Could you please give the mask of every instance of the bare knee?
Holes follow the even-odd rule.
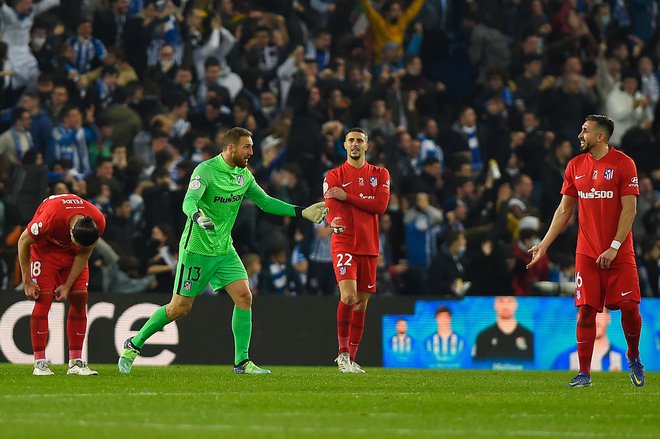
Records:
[[[342,292],[341,295],[341,301],[350,306],[355,306],[357,301],[357,299],[356,294]]]
[[[353,311],[360,312],[365,312],[367,308],[368,301],[368,297],[360,297],[360,295],[358,295],[355,300],[354,304],[353,305]]]
[[[245,289],[247,290],[242,291],[234,297],[234,302],[237,307],[241,309],[251,309],[252,303],[252,295],[250,289]]]

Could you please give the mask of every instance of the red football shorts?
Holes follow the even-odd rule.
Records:
[[[625,301],[634,301],[639,303],[641,298],[637,268],[635,264],[625,263],[612,263],[609,270],[601,269],[593,258],[577,253],[575,265],[576,279],[575,306],[587,305],[601,312],[604,306],[614,310],[619,309],[619,303]]]
[[[361,255],[356,255],[346,252],[334,252],[332,255],[334,272],[338,283],[342,280],[357,280],[357,292],[363,292],[376,293],[377,256]]]
[[[42,293],[47,293],[52,292],[60,285],[64,284],[68,277],[75,257],[75,253],[63,251],[53,251],[53,247],[40,247],[33,245],[30,248],[30,276],[38,285]],[[70,291],[87,291],[89,279],[89,272],[87,264],[83,271],[74,282]]]

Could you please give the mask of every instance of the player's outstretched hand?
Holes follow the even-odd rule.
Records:
[[[324,219],[329,209],[325,206],[325,202],[317,202],[302,210],[302,216],[307,219],[315,223],[321,223]]]
[[[540,244],[538,244],[531,247],[527,252],[532,254],[532,259],[529,264],[527,264],[526,268],[529,269],[537,263],[545,254],[547,249],[544,245]]]
[[[215,229],[215,225],[212,220],[207,217],[203,214],[203,211],[199,210],[201,211],[197,212],[193,215],[193,218],[202,229],[207,230],[211,230],[211,231]]]
[[[345,225],[341,224],[341,217],[335,217],[331,222],[330,226],[333,232],[333,233],[338,234],[343,233],[345,230]]]

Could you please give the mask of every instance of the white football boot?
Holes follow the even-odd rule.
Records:
[[[33,375],[38,376],[42,376],[55,375],[49,367],[49,365],[52,363],[48,360],[45,359],[41,360],[37,360],[34,367],[33,371]]]
[[[352,362],[352,373],[358,373],[362,374],[367,372],[361,368],[361,367],[358,363],[354,362]]]
[[[98,375],[98,372],[90,369],[87,364],[88,363],[79,359],[69,360],[69,367],[66,375],[79,375],[83,376]]]
[[[352,365],[349,354],[348,352],[344,352],[339,354],[335,361],[338,366],[339,371],[342,373],[353,373]]]

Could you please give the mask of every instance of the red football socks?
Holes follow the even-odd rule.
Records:
[[[53,294],[40,294],[35,303],[31,317],[30,324],[30,328],[33,351],[35,360],[41,360],[45,359],[45,350],[48,339],[48,314],[54,297]]]
[[[363,311],[352,311],[352,317],[350,326],[349,337],[349,352],[351,361],[355,361],[356,354],[364,331],[365,315],[367,314]]]
[[[70,306],[67,321],[67,333],[69,349],[69,359],[82,359],[82,349],[85,336],[87,323],[86,308],[88,294],[86,293],[70,294],[69,297]]]
[[[639,311],[638,303],[630,301],[620,303],[621,315],[621,322],[624,334],[627,341],[628,347],[627,355],[629,360],[631,360],[639,357],[639,341],[641,332],[642,320]]]
[[[339,353],[349,352],[349,329],[351,325],[351,317],[353,306],[345,304],[344,302],[340,300],[337,310],[337,329],[339,349]]]
[[[590,374],[591,363],[596,335],[596,310],[587,306],[581,306],[578,313],[578,319],[576,332],[577,338],[577,347],[579,362],[580,372]]]

